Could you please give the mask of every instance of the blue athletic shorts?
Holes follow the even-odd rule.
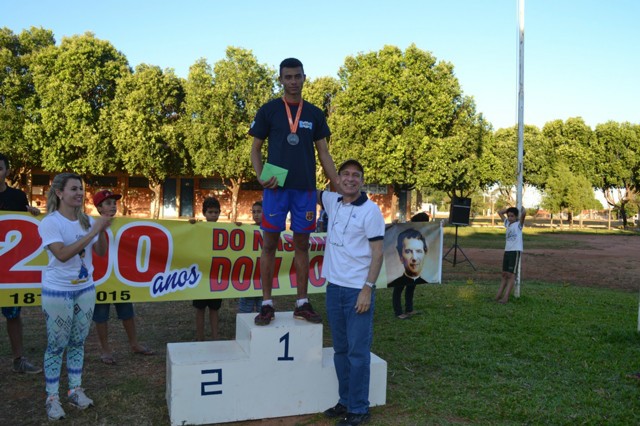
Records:
[[[291,212],[291,231],[298,233],[310,233],[315,231],[316,223],[316,216],[317,194],[316,190],[303,190],[278,188],[276,189],[265,189],[263,195],[263,217],[261,229],[267,232],[274,232],[278,233],[286,230],[286,224],[287,214]]]
[[[93,321],[97,323],[103,323],[108,321],[110,316],[110,303],[100,304],[96,303],[94,309],[93,317]],[[114,303],[116,310],[118,319],[122,320],[126,320],[134,317],[134,309],[132,303]]]
[[[14,319],[20,317],[21,307],[4,307],[0,309],[4,317],[8,319]]]

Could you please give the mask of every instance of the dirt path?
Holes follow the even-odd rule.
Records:
[[[599,287],[637,291],[640,284],[640,238],[632,236],[600,235],[579,235],[568,234],[556,236],[560,239],[578,242],[576,247],[568,249],[527,249],[525,239],[525,250],[523,255],[522,278],[524,282],[533,280],[590,287]],[[460,263],[464,259],[458,251],[457,263],[454,268],[450,262],[443,262],[443,281],[465,279],[482,280],[499,280],[503,250],[493,249],[463,248],[464,252],[477,269],[475,272],[466,262]],[[454,258],[450,254],[449,259]]]

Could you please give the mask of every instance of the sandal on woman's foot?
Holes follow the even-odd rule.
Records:
[[[156,354],[155,353],[155,352],[149,348],[145,346],[140,346],[140,349],[132,351],[135,353],[133,354],[145,355],[147,356]]]
[[[402,320],[406,320],[410,318],[410,316],[406,314],[400,314],[402,315],[398,315],[397,318]]]
[[[102,354],[100,358],[101,362],[107,365],[115,365],[117,364],[115,359],[113,355],[111,354]]]

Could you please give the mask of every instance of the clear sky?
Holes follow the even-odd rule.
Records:
[[[174,69],[179,76],[187,78],[189,66],[203,56],[211,65],[224,57],[227,45],[251,49],[259,61],[276,69],[282,58],[294,56],[302,60],[308,77],[335,76],[347,55],[380,50],[384,45],[394,45],[404,49],[412,43],[431,53],[439,60],[451,62],[465,94],[475,98],[478,110],[498,129],[516,124],[518,31],[516,0],[336,0],[285,2],[258,0],[182,0],[171,2],[160,0],[0,0],[0,25],[18,33],[33,26],[52,30],[58,43],[65,37],[90,31],[101,39],[107,40],[126,55],[132,67],[144,63]],[[540,126],[550,120],[581,116],[591,127],[609,120],[639,123],[640,76],[640,0],[525,0],[525,123]]]

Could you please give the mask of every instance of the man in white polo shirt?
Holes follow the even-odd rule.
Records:
[[[334,360],[339,386],[339,402],[324,412],[327,417],[341,418],[337,425],[352,426],[368,422],[370,418],[369,408],[370,353],[373,331],[373,319],[375,300],[375,285],[383,260],[383,242],[385,226],[379,207],[360,192],[364,179],[364,169],[357,160],[348,160],[338,169],[338,184],[341,194],[330,192],[318,192],[318,200],[328,214],[328,226],[322,275],[327,281],[326,295],[327,315],[332,334]]]

